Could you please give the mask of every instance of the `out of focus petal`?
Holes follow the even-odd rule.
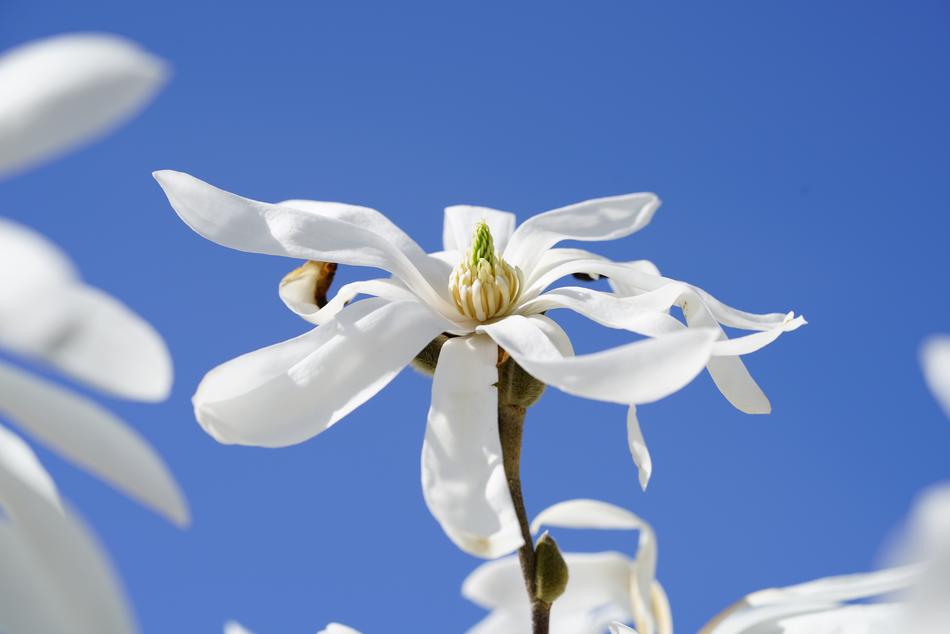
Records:
[[[151,99],[164,82],[167,72],[165,63],[128,40],[114,35],[85,33],[61,35],[28,43],[0,55],[0,178],[59,154],[110,130],[136,113]]]
[[[98,476],[113,486],[162,514],[178,525],[186,525],[189,520],[188,508],[180,488],[160,457],[141,436],[113,415],[92,401],[0,362],[0,412],[52,449],[79,466]]]
[[[560,353],[539,325],[538,321],[551,321],[542,316],[527,317],[512,315],[497,322],[480,326],[478,330],[489,335],[527,371],[540,380],[568,393],[593,399],[626,404],[641,404],[658,400],[682,388],[698,374],[709,360],[716,333],[707,329],[687,330],[658,338],[635,342],[592,354],[568,357]]]
[[[203,428],[219,442],[272,447],[296,444],[322,432],[374,395],[394,378],[430,341],[445,329],[447,322],[416,302],[394,302],[373,298],[350,304],[332,321],[296,338],[243,355],[214,369],[204,377],[193,398],[196,416]]]

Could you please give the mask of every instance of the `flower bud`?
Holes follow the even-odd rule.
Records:
[[[536,587],[535,594],[536,598],[546,603],[551,604],[563,594],[567,586],[569,575],[567,566],[554,539],[546,532],[539,539],[535,548],[535,581]]]

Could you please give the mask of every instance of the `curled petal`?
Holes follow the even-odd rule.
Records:
[[[205,376],[193,398],[196,417],[206,431],[220,442],[273,447],[298,443],[322,432],[382,389],[436,336],[445,330],[447,322],[417,302],[394,302],[373,298],[356,302],[346,307],[330,322],[296,338],[243,355],[214,369]]]
[[[107,560],[96,542],[74,516],[60,506],[58,499],[50,495],[51,480],[29,447],[10,431],[0,426],[0,505],[7,520],[0,522],[0,623],[0,630],[13,634],[56,634],[62,632],[81,634],[127,634],[136,630],[122,592]]]
[[[110,129],[133,115],[154,95],[164,82],[167,72],[163,62],[126,39],[111,35],[90,33],[63,35],[32,42],[9,51],[0,58],[0,177],[29,166],[70,149]]]
[[[464,205],[446,207],[444,214],[443,237],[443,247],[445,251],[456,251],[464,253],[469,246],[475,224],[480,221],[487,223],[493,238],[496,252],[500,254],[504,253],[507,243],[515,228],[516,218],[513,213],[483,207]],[[458,261],[454,261],[450,264],[455,265]]]
[[[597,353],[565,358],[539,324],[554,324],[543,316],[526,317],[513,315],[492,324],[480,326],[479,331],[489,335],[527,371],[540,380],[571,394],[599,400],[624,404],[640,404],[658,400],[682,388],[698,374],[709,360],[716,333],[708,329],[690,329],[659,338],[636,342]]]
[[[431,258],[381,214],[368,208],[329,202],[301,204],[301,208],[260,202],[229,193],[181,172],[164,170],[153,173],[172,206],[185,223],[202,236],[221,245],[243,251],[311,260],[380,268],[393,274],[427,304],[450,316],[458,313],[448,301],[447,265],[436,258]]]
[[[660,204],[659,198],[653,193],[637,193],[590,200],[560,208],[531,217],[515,230],[503,255],[508,262],[521,268],[526,275],[530,274],[541,255],[555,244],[563,240],[598,241],[617,239],[632,234],[647,225]]]
[[[628,445],[633,459],[638,471],[638,477],[641,488],[645,491],[649,482],[652,471],[652,460],[640,427],[636,411],[636,406],[632,405],[628,407],[627,424],[627,433]]]
[[[486,336],[452,337],[442,347],[433,379],[432,400],[422,455],[422,484],[426,503],[451,540],[467,553],[484,558],[494,558],[512,552],[524,543],[506,480],[499,437],[497,404],[498,396],[497,346]]]
[[[127,494],[159,512],[181,527],[189,522],[189,513],[183,494],[162,459],[139,435],[117,418],[90,400],[35,377],[7,364],[0,363],[0,411],[53,450]]]
[[[316,325],[328,323],[348,304],[360,294],[384,298],[393,301],[415,301],[415,295],[399,282],[390,278],[352,282],[341,287],[331,300],[322,305],[316,301],[317,275],[310,270],[303,270],[304,266],[285,277],[280,284],[279,293],[282,300],[293,312],[307,321]]]

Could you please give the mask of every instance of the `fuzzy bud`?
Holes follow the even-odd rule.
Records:
[[[535,579],[536,587],[535,594],[536,598],[546,603],[551,604],[563,594],[566,589],[569,578],[568,568],[554,539],[546,532],[538,540],[535,549]]]

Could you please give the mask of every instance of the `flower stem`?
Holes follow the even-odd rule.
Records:
[[[549,634],[549,617],[551,605],[537,598],[536,571],[536,557],[523,497],[520,476],[520,459],[526,407],[505,402],[499,397],[498,410],[498,420],[504,467],[511,497],[519,522],[524,544],[518,551],[525,587],[531,603],[532,623],[532,634]]]

